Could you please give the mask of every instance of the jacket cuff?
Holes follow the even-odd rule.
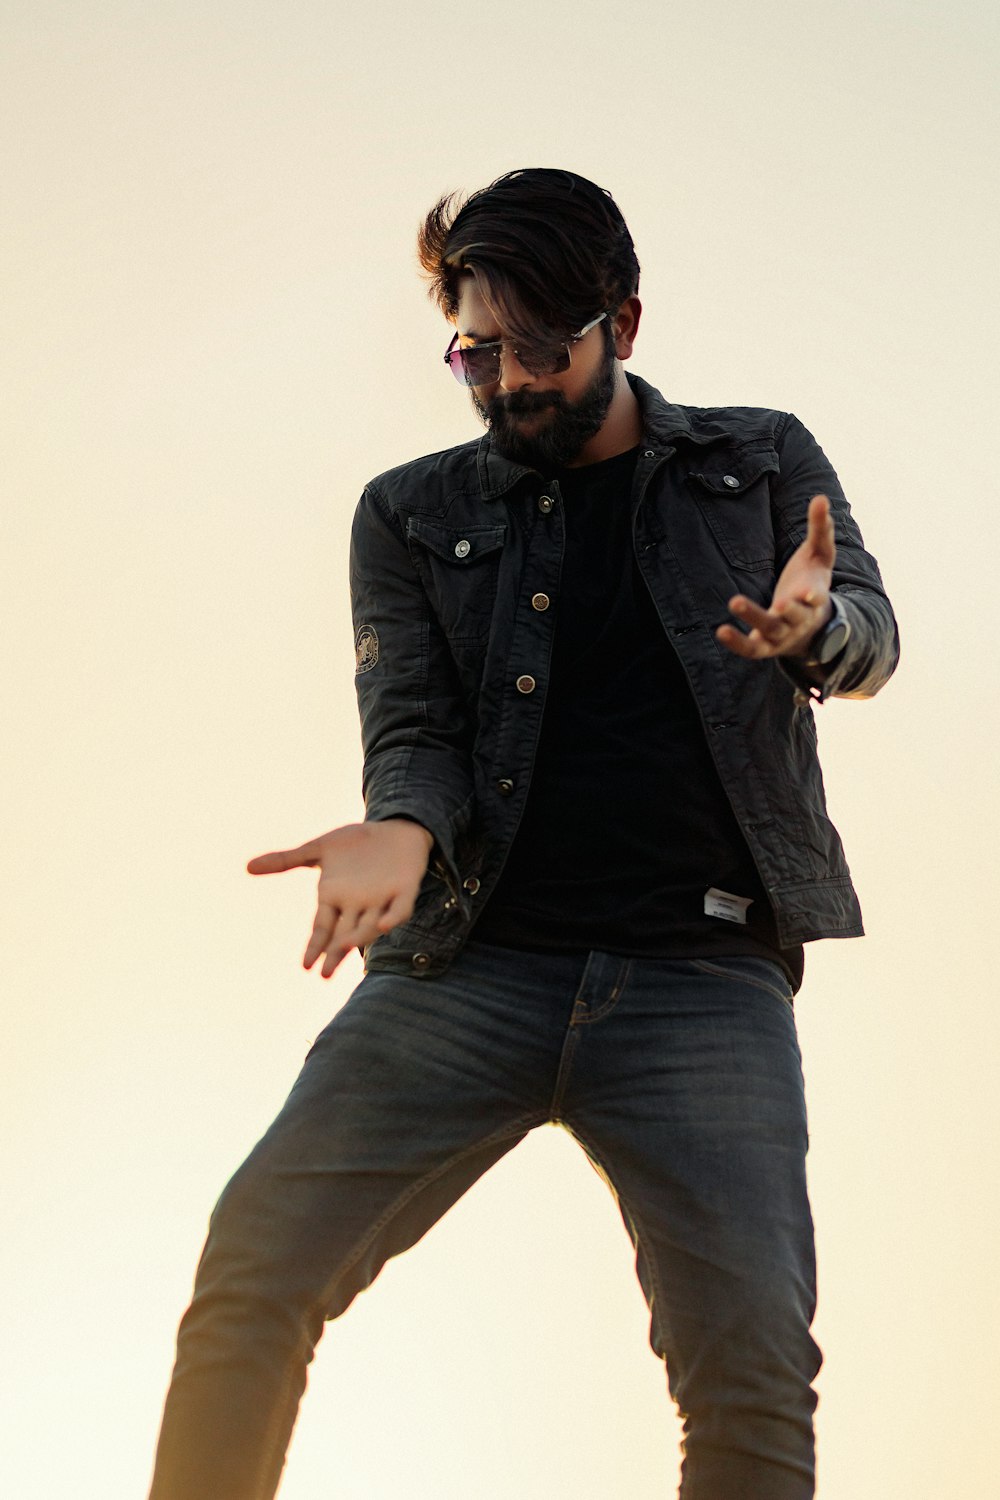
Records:
[[[871,649],[867,638],[870,632],[870,622],[842,591],[837,591],[836,596],[838,608],[850,624],[851,632],[841,651],[826,665],[809,666],[802,659],[777,657],[778,665],[796,687],[796,701],[802,703],[812,700],[821,704],[829,697],[837,694],[844,682],[848,680],[859,662]]]
[[[822,703],[834,692],[833,681],[842,656],[847,652],[847,644],[843,652],[825,667],[808,667],[805,663],[793,658],[777,658],[778,666],[795,687],[795,699],[798,704],[803,704],[811,700]]]

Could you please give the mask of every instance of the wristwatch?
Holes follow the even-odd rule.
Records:
[[[839,655],[846,645],[851,635],[851,624],[837,595],[833,592],[830,596],[832,608],[831,617],[812,639],[805,662],[808,668],[825,668]]]

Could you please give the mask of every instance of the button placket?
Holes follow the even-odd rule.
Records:
[[[564,544],[563,519],[559,509],[559,490],[553,485],[553,491],[538,496],[534,502],[541,514],[552,519],[550,523],[529,529],[529,545],[520,582],[522,589],[510,651],[511,658],[538,662],[538,670],[543,670],[551,647],[550,621],[534,623],[534,615],[552,608],[553,597],[538,584],[553,588],[556,582]],[[504,721],[503,730],[494,747],[495,763],[506,764],[519,775],[523,770],[524,735],[535,729],[541,695],[529,705],[526,701],[510,721]],[[539,681],[531,672],[522,672],[507,681],[521,697],[528,698],[540,687]],[[518,795],[518,784],[513,775],[495,775],[493,786],[498,797],[509,799]],[[530,602],[532,614],[524,608]]]

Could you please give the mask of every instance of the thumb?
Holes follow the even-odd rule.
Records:
[[[825,494],[817,494],[811,498],[808,510],[807,521],[808,526],[807,539],[815,556],[823,565],[832,569],[836,555],[835,535],[829,500]]]

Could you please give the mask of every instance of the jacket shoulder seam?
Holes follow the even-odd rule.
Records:
[[[376,481],[372,480],[366,484],[365,489],[371,496],[384,521],[395,530],[400,531],[397,517],[386,499],[379,490]]]

